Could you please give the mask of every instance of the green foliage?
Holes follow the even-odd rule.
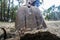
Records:
[[[48,15],[46,15],[45,19],[48,20],[50,19],[50,16]]]
[[[11,17],[14,21],[16,17],[16,11],[17,13],[18,6],[16,6],[14,7],[9,8],[11,9],[10,12],[11,16],[10,14],[10,19]]]
[[[58,10],[60,11],[60,6],[58,6]]]
[[[60,6],[56,7],[54,6],[56,5],[54,5],[52,6],[46,10],[44,12],[44,16],[46,16],[45,19],[48,20],[52,20],[59,19],[59,15],[60,15],[58,11],[59,11]],[[59,8],[58,9],[56,12],[55,10],[54,12],[55,8]]]
[[[12,1],[12,3],[11,2],[9,2],[9,0],[0,0],[0,14],[2,14],[3,19],[5,17],[5,18],[8,18],[8,19],[5,20],[9,20],[9,17],[10,19],[15,20],[16,14],[18,8],[18,5],[15,6],[14,3],[13,3],[14,1]],[[1,16],[0,17],[1,18]],[[9,2],[9,3],[8,2]],[[2,13],[1,13],[2,12]]]

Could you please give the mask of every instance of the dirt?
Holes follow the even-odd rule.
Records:
[[[33,34],[29,33],[28,33],[23,36],[22,36],[20,40],[60,40],[60,38],[55,35],[51,33],[46,31],[47,32],[38,32]]]
[[[19,37],[18,33],[15,28],[15,23],[13,21],[12,23],[6,22],[0,22],[0,28],[5,28],[5,29],[8,33],[8,34],[12,35],[16,35],[11,37],[11,38],[5,40],[20,40],[18,39]],[[56,36],[60,37],[60,21],[45,21],[47,25],[47,29],[42,29],[41,32],[42,30],[45,31],[45,30],[48,31],[53,34],[58,35]],[[35,30],[34,31],[35,33]],[[40,31],[40,30],[39,29],[39,31]],[[18,37],[17,38],[17,36],[18,36]]]

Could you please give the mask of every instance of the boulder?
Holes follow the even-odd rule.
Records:
[[[31,30],[35,28],[39,29],[42,28],[46,28],[47,27],[45,23],[40,10],[36,7],[32,6],[29,8],[26,6],[21,6],[17,12],[16,17],[15,28],[18,30],[20,30],[25,27],[26,28],[31,28]],[[42,26],[41,27],[41,25],[42,25]]]

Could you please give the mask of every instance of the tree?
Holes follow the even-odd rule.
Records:
[[[1,21],[3,18],[5,20],[6,9],[7,7],[7,0],[0,0],[0,17]]]
[[[6,20],[9,21],[10,19],[14,20],[16,15],[16,12],[21,2],[22,3],[24,2],[22,0],[18,0],[18,2],[19,4],[15,6],[14,4],[14,0],[12,0],[12,3],[11,0],[0,0],[0,20],[4,20],[2,21]]]
[[[60,20],[60,6],[55,7],[55,5],[52,6],[46,10],[45,9],[44,14],[48,14],[46,15],[44,16],[46,16],[45,19],[56,20]],[[57,9],[57,10],[56,11],[56,9]]]
[[[19,5],[20,8],[20,4],[24,2],[23,0],[17,0]]]

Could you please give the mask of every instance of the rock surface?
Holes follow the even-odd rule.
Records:
[[[18,39],[19,40],[20,38],[18,32],[15,30],[15,23],[14,22],[13,23],[8,23],[8,22],[0,22],[0,28],[5,28],[6,31],[7,31],[7,34],[8,34],[8,39],[5,40],[17,40]],[[47,29],[42,29],[38,31],[42,31],[42,30],[45,31],[45,30],[51,32],[53,34],[57,35],[58,37],[60,37],[60,21],[45,21],[47,25]],[[3,34],[3,32],[1,32],[2,30],[0,30],[1,33],[0,34]],[[36,31],[37,32],[36,30],[32,31],[31,33]],[[12,36],[11,35],[12,35]],[[11,36],[11,37],[10,36]],[[10,37],[10,38],[9,38]],[[16,38],[16,39],[15,39]]]

